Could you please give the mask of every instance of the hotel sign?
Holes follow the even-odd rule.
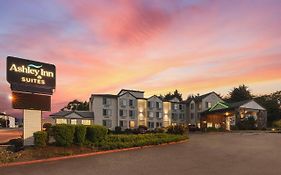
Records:
[[[11,89],[14,91],[19,91],[37,93],[47,94],[51,95],[53,92],[55,88],[56,84],[56,70],[55,65],[34,61],[24,59],[10,56],[8,56],[7,59],[7,80],[11,85]]]

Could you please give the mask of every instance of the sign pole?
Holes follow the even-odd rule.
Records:
[[[33,133],[39,131],[41,131],[41,125],[42,127],[41,121],[42,115],[42,111],[36,110],[30,110],[24,109],[23,112],[24,113],[23,116],[24,125],[23,126],[24,130],[23,132],[24,146],[27,146],[34,145],[34,140]]]

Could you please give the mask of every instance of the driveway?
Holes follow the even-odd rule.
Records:
[[[12,139],[18,138],[21,137],[22,133],[22,128],[8,129],[2,129],[1,127],[0,132],[0,143],[4,143]]]
[[[36,164],[12,167],[0,168],[1,175],[20,175],[24,174],[33,175],[81,175],[116,175],[121,174],[125,175],[129,174],[138,175],[169,175],[173,174],[182,175],[206,175],[204,174],[213,175],[276,175],[281,174],[281,134],[259,133],[211,133],[209,134],[191,134],[189,142],[173,145],[161,146],[139,150],[123,152],[80,158]]]

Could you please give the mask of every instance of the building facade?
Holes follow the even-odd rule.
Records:
[[[187,120],[188,124],[193,125],[194,125],[200,128],[200,122],[201,114],[204,110],[205,111],[213,106],[219,102],[223,102],[223,101],[220,96],[216,93],[215,92],[211,92],[206,94],[198,96],[197,96],[190,98],[186,101],[187,115]]]
[[[182,102],[175,98],[170,101],[163,101],[162,99],[155,95],[148,98],[144,98],[144,91],[139,91],[122,89],[117,95],[107,94],[95,94],[91,95],[89,104],[90,106],[90,111],[95,114],[95,124],[103,125],[110,129],[115,129],[116,126],[119,126],[123,129],[132,128],[136,128],[141,125],[147,126],[149,129],[153,129],[157,128],[166,127],[172,124],[174,125],[179,124],[186,124],[186,104]]]

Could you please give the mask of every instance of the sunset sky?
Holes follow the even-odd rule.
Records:
[[[15,113],[8,98],[11,92],[6,79],[6,56],[11,55],[55,64],[57,68],[57,86],[56,91],[52,98],[52,112],[59,110],[69,101],[74,99],[87,100],[92,93],[116,93],[123,88],[144,90],[147,96],[154,94],[162,94],[178,89],[185,97],[189,94],[205,93],[211,91],[226,95],[230,89],[243,83],[249,86],[254,94],[261,94],[273,92],[281,89],[281,0],[208,0],[107,0],[97,1],[81,0],[77,1],[63,0],[9,0],[0,0],[0,112]]]

